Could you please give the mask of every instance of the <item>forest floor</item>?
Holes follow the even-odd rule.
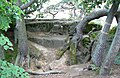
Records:
[[[90,64],[91,63],[88,63],[84,64],[74,65],[70,66],[62,65],[58,67],[51,70],[49,71],[57,71],[55,70],[60,71],[63,73],[55,74],[57,73],[52,74],[48,74],[36,75],[30,75],[30,78],[120,78],[120,65],[114,65],[112,66],[111,75],[109,76],[102,76],[96,75],[99,73],[96,71],[89,70],[84,68],[87,68]],[[36,37],[37,36],[38,38],[38,35],[41,36],[41,33],[39,34],[40,33],[36,33],[34,34],[29,32],[29,35],[27,36],[32,37]],[[39,71],[34,71],[37,72],[42,73]],[[43,37],[45,35],[43,34],[42,34]],[[55,51],[50,51],[53,52]]]
[[[63,66],[65,67],[62,66],[58,68],[56,68],[57,70],[62,71],[64,72],[60,74],[53,74],[39,75],[30,75],[31,78],[120,78],[120,65],[114,65],[112,69],[111,74],[110,76],[101,76],[97,75],[97,72],[95,71],[84,69],[85,68],[90,64],[88,63],[86,64],[75,65],[69,66]]]

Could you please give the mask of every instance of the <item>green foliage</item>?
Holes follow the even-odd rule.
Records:
[[[9,23],[11,23],[12,18],[20,19],[21,18],[21,14],[24,14],[22,10],[17,6],[12,4],[14,2],[10,3],[12,2],[8,2],[5,0],[1,0],[0,3],[0,29],[7,31],[8,28],[10,28]]]
[[[116,26],[114,27],[111,29],[110,28],[109,34],[115,34],[117,26],[116,28]]]
[[[94,40],[97,36],[102,27],[101,25],[97,24],[94,23],[94,22],[90,22],[92,23],[87,24],[86,28],[84,28],[83,33],[85,35],[83,39],[82,40],[83,45],[82,43],[82,45],[87,48],[88,46],[89,48],[89,44],[90,45],[92,40]]]
[[[88,34],[90,31],[94,29],[94,31],[98,31],[102,29],[102,25],[94,23],[95,22],[90,22],[90,23],[86,25],[83,31],[84,34]]]
[[[5,54],[5,60],[9,62],[14,63],[18,53],[17,48],[17,44],[13,46],[14,51],[8,50],[6,50],[4,54]]]
[[[99,69],[99,67],[98,67],[94,64],[90,64],[90,68],[94,71],[95,71]]]
[[[91,41],[90,42],[90,37],[86,36],[86,37],[82,39],[83,44],[82,45],[87,48],[89,45]]]
[[[95,8],[101,8],[101,5],[104,4],[105,6],[104,7],[108,9],[109,9],[109,6],[114,2],[112,1],[116,1],[116,0],[62,0],[65,2],[71,2],[75,4],[73,5],[77,5],[75,6],[81,9],[85,11],[84,12],[90,13],[88,12],[90,12]],[[118,0],[117,0],[117,2],[120,1]]]
[[[50,0],[35,0],[35,2],[30,6],[28,7],[30,8],[25,9],[27,14],[26,17],[30,17],[29,16],[28,14],[33,12],[36,11],[40,13],[42,13],[40,11],[42,7],[43,9],[43,3],[47,2],[48,1]],[[27,0],[25,0],[25,1],[26,1]],[[28,1],[29,3],[29,0]]]
[[[24,14],[22,10],[17,6],[15,5],[16,1],[17,0],[10,0],[9,2],[6,0],[1,0],[0,3],[0,30],[5,30],[6,32],[8,28],[10,28],[9,24],[10,24],[13,18],[16,19],[20,19],[21,18],[21,14]],[[0,46],[3,46],[5,50],[11,49],[12,50],[13,50],[12,46],[14,46],[12,44],[7,37],[5,37],[2,33],[0,36]]]
[[[29,78],[28,72],[27,74],[24,69],[14,65],[13,64],[6,61],[4,61],[0,60],[0,78]]]
[[[90,64],[89,66],[93,72],[94,70],[96,74],[99,74],[100,68],[101,67],[98,67],[94,64]]]
[[[9,37],[6,37],[2,34],[1,33],[0,40],[0,46],[3,46],[5,50],[11,49],[12,51],[13,49],[12,47],[13,45],[8,38]]]
[[[77,60],[76,53],[76,48],[75,44],[71,42],[70,45],[70,63],[71,61],[70,65],[75,64],[77,64]]]
[[[92,32],[89,36],[84,37],[82,40],[82,45],[87,48],[90,47],[91,42],[94,40],[96,40],[97,37],[99,33],[99,31],[94,31],[96,32]]]
[[[97,36],[99,32],[100,31],[95,31],[97,32],[92,32],[94,33],[90,34],[91,39],[95,39]]]
[[[56,54],[58,60],[59,59],[63,56],[63,55],[65,52],[66,51],[62,51],[61,49],[59,50],[58,50]]]
[[[113,39],[117,28],[116,26],[114,27],[111,29],[110,28],[109,35],[112,40]]]
[[[29,0],[20,0],[24,3],[29,2]]]

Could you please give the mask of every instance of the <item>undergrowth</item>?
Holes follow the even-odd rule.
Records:
[[[0,78],[30,78],[27,72],[24,72],[26,71],[22,68],[21,68],[18,66],[13,65],[13,64],[6,61],[4,61],[0,60]]]

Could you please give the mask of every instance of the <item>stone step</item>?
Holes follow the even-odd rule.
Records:
[[[42,34],[44,33],[40,34],[42,33],[37,33],[33,32],[35,33],[31,32],[33,33],[29,32],[28,33],[28,40],[32,41],[33,42],[48,48],[58,48],[62,47],[65,43],[65,39],[68,37],[65,35],[52,35],[50,34],[51,35]]]
[[[56,55],[55,57],[56,54],[55,54],[57,50],[58,49],[51,48],[47,48],[43,46],[42,46],[30,41],[28,41],[30,50],[30,54],[36,56],[38,58],[42,56],[44,56],[44,60],[45,59],[50,62],[51,61],[56,59]],[[51,58],[51,56],[52,56],[52,57]]]
[[[42,67],[40,68],[45,69],[44,66],[46,66],[46,64],[48,64],[52,62],[54,60],[56,60],[56,54],[55,54],[57,50],[58,49],[51,48],[47,48],[38,44],[35,43],[28,40],[29,48],[30,58],[31,56],[30,66],[32,69],[33,70],[37,70],[36,67],[37,66]]]

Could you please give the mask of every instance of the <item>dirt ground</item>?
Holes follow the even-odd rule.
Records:
[[[119,65],[114,65],[112,69],[112,72],[110,76],[101,76],[97,75],[95,71],[85,69],[84,71],[84,67],[85,68],[89,65],[87,62],[87,64],[83,64],[70,66],[62,66],[58,68],[52,70],[57,70],[62,71],[65,73],[57,74],[53,74],[39,75],[30,75],[31,78],[120,78],[120,65],[118,66]]]
[[[64,72],[60,74],[51,74],[37,75],[30,75],[30,78],[120,78],[120,65],[113,65],[112,72],[110,76],[102,76],[96,75],[98,74],[94,71],[85,69],[85,70],[83,69],[89,66],[91,64],[87,63],[85,64],[76,65],[68,66],[63,65],[59,66],[58,64],[59,67],[52,69],[53,71],[56,70]],[[31,36],[36,36],[36,34],[37,34],[38,37],[38,35],[41,36],[46,35],[44,33],[42,34],[36,33],[35,34],[28,32],[30,34],[27,36],[33,37]],[[55,51],[50,51],[53,52]]]

